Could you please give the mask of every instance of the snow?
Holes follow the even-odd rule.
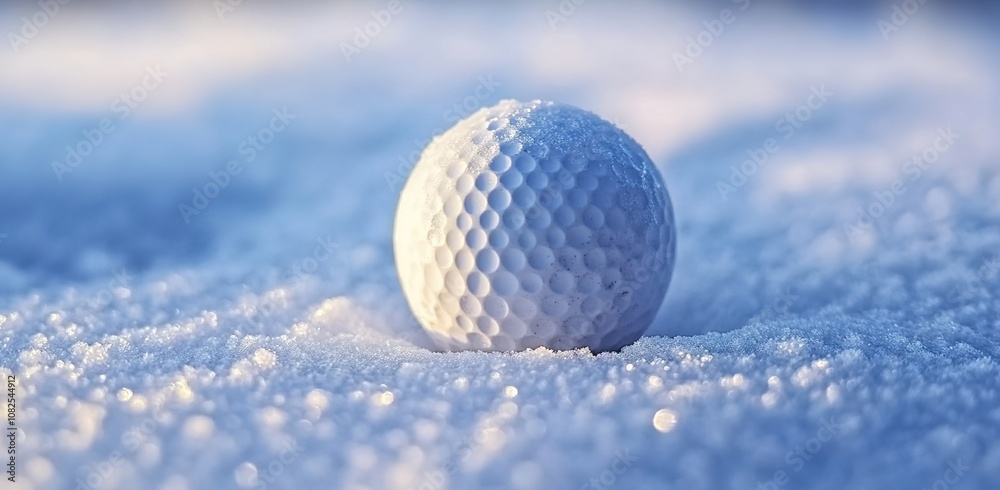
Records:
[[[346,59],[343,48],[384,4],[363,8],[298,5],[279,12],[241,5],[220,19],[210,6],[166,8],[158,23],[126,8],[114,14],[67,5],[18,51],[0,48],[0,370],[17,375],[17,488],[764,488],[997,488],[1000,480],[1000,190],[997,42],[984,14],[927,2],[885,40],[877,22],[893,15],[889,4],[832,14],[732,2],[734,21],[681,70],[673,59],[723,9],[584,3],[551,26],[550,5],[522,4],[472,8],[407,2],[363,49]],[[392,259],[391,228],[398,191],[421,148],[460,117],[505,98],[555,100],[586,108],[614,122],[641,143],[665,176],[678,225],[678,261],[665,303],[647,335],[618,353],[529,351],[512,354],[434,352],[403,300]],[[115,124],[91,153],[59,179],[53,166],[105,117]],[[181,209],[225,177],[230,180],[186,221]],[[123,118],[122,105],[146,81],[147,94]],[[3,24],[16,30],[28,11],[2,11]],[[752,153],[767,161],[740,170]],[[161,81],[144,77],[159,66]]]

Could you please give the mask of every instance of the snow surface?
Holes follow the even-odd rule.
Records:
[[[891,15],[889,3],[846,14],[800,12],[733,2],[734,22],[682,71],[672,58],[721,11],[588,2],[552,27],[544,4],[449,8],[412,2],[348,62],[341,49],[383,4],[355,8],[296,5],[283,14],[239,7],[220,20],[209,6],[174,8],[151,20],[126,7],[112,16],[67,6],[19,51],[0,49],[0,364],[18,376],[18,478],[13,488],[546,488],[997,488],[1000,484],[1000,154],[996,31],[984,25],[997,11],[966,16],[928,1],[885,41],[877,23]],[[398,191],[420,148],[460,116],[504,98],[551,99],[586,108],[616,123],[642,144],[664,173],[678,223],[678,259],[668,298],[647,336],[620,352],[435,353],[406,307],[392,263],[391,228]],[[117,124],[93,153],[59,181],[51,165],[105,116]],[[178,208],[235,158],[244,169],[187,224]],[[114,110],[116,98],[135,87],[155,64],[168,74],[126,118]],[[240,143],[270,124],[284,108],[295,117],[249,162]],[[770,139],[779,147],[745,182],[731,170]],[[869,227],[845,228],[894,187],[898,190]],[[817,109],[792,132],[775,122],[810,100]],[[936,144],[944,150],[923,168],[910,158]],[[2,26],[19,27],[21,12],[5,11]],[[959,136],[950,143],[938,138],[950,128]],[[691,335],[661,338],[666,329]]]

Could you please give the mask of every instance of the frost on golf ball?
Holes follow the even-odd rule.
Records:
[[[645,151],[624,132],[590,112],[553,102],[508,100],[469,116],[429,144],[409,177],[400,198],[395,221],[394,250],[401,285],[416,318],[443,350],[520,350],[542,346],[559,350],[587,347],[596,352],[616,350],[638,339],[651,323],[664,298],[672,272],[675,253],[675,230],[669,197],[661,177]]]

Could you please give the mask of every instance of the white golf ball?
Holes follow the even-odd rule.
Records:
[[[641,146],[612,124],[580,108],[550,102],[506,100],[468,116],[428,145],[401,192],[394,227],[394,252],[402,289],[417,319],[443,350],[520,350],[542,346],[559,350],[588,347],[595,352],[616,350],[638,339],[651,323],[664,298],[671,277],[675,255],[675,228],[670,200],[661,176]]]

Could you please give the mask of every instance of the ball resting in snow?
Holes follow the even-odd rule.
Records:
[[[588,347],[595,352],[618,349],[638,339],[651,323],[664,298],[675,261],[675,229],[669,197],[662,178],[644,150],[624,132],[588,111],[551,102],[506,100],[491,108],[480,110],[435,139],[423,153],[402,191],[395,220],[394,247],[398,272],[405,295],[417,319],[438,345],[447,350],[519,350],[543,346],[560,350]]]

